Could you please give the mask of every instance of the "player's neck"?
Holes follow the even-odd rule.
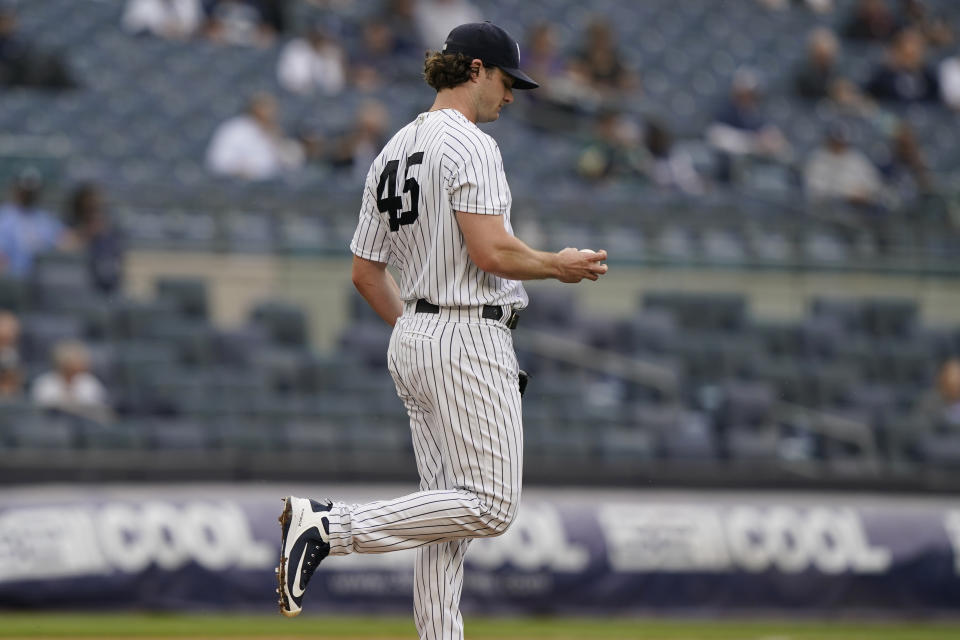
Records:
[[[469,94],[452,89],[444,89],[437,93],[437,96],[430,111],[434,111],[444,109],[454,109],[458,111],[476,125],[478,116],[476,107],[473,103]]]

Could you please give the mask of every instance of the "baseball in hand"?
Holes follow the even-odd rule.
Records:
[[[597,252],[591,249],[579,249],[580,254],[581,253],[590,255],[591,254],[596,254]],[[608,265],[604,264],[599,265],[604,268],[603,269],[602,273],[606,273],[607,269],[607,266]]]

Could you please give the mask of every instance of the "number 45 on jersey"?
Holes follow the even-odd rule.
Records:
[[[398,231],[401,225],[409,225],[416,221],[419,215],[418,206],[420,187],[415,178],[406,176],[410,167],[421,164],[424,156],[423,152],[418,152],[407,157],[404,174],[403,193],[410,193],[411,201],[411,206],[409,210],[403,211],[403,196],[397,193],[397,179],[400,160],[389,160],[379,178],[376,195],[378,210],[382,213],[387,213],[389,217],[389,228],[392,233]]]

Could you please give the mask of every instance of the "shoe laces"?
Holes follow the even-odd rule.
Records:
[[[305,548],[305,555],[301,580],[303,587],[305,587],[319,565],[320,561],[327,557],[326,544],[321,542],[308,542]]]

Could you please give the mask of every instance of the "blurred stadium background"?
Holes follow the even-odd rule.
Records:
[[[499,142],[514,198],[514,227],[533,246],[607,248],[612,269],[604,281],[575,289],[535,282],[515,340],[521,364],[533,377],[524,403],[526,492],[521,518],[507,536],[473,546],[463,606],[468,615],[665,614],[709,620],[748,615],[918,620],[960,613],[960,95],[960,3],[839,0],[472,0],[230,0],[172,3],[131,0],[6,0],[0,3],[0,183],[8,186],[0,229],[0,547],[0,615],[35,610],[271,611],[279,497],[294,492],[362,500],[408,489],[417,480],[407,422],[384,364],[389,332],[351,289],[348,251],[366,167],[384,139],[433,100],[419,75],[422,52],[461,18],[493,20],[521,39],[524,62],[545,85],[538,95],[522,95],[487,130]],[[349,557],[315,579],[306,607],[316,612],[405,614],[410,607],[411,557]],[[751,627],[716,636],[708,623],[701,637],[832,637],[824,630]],[[843,630],[837,637],[926,637],[918,624],[891,632]],[[807,62],[811,45],[834,51],[818,67]],[[10,615],[10,632],[28,636],[30,624]],[[644,637],[641,625],[600,637]],[[534,627],[489,635],[540,637]],[[253,104],[261,122],[236,120]],[[180,18],[161,25],[164,7]]]

